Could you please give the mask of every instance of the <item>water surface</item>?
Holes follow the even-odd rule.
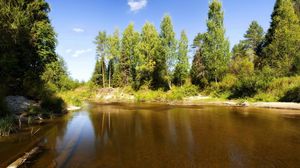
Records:
[[[215,167],[299,167],[300,163],[300,116],[290,114],[296,111],[282,110],[205,106],[194,107],[147,104],[108,104],[106,105],[92,105],[89,109],[68,114],[63,119],[59,119],[52,123],[45,124],[40,132],[34,136],[19,136],[11,140],[0,140],[0,163],[3,163],[27,148],[36,141],[42,141],[44,145],[43,151],[29,167],[71,167],[140,168],[156,168]]]

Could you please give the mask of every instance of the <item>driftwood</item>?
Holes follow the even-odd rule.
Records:
[[[39,147],[36,147],[34,148],[29,152],[24,155],[8,166],[7,168],[17,168],[23,165],[27,160],[31,158],[36,154],[38,153],[39,149]]]

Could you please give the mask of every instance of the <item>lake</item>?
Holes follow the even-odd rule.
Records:
[[[174,168],[213,167],[299,167],[300,163],[300,115],[292,114],[296,111],[287,110],[210,106],[177,106],[154,104],[123,104],[93,104],[85,110],[71,113],[54,121],[33,127],[31,132],[38,131],[32,136],[25,132],[11,138],[0,139],[0,164],[13,160],[14,156],[20,156],[38,143],[43,144],[42,151],[29,166],[38,168],[45,167],[74,167],[137,168]]]

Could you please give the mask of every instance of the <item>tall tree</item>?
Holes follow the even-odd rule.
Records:
[[[137,45],[139,41],[139,33],[135,32],[133,23],[130,23],[128,27],[124,30],[123,34],[122,43],[121,47],[122,46],[120,58],[119,67],[121,75],[121,86],[128,85],[136,82],[136,73],[137,59],[137,55],[135,51]]]
[[[244,37],[245,39],[240,41],[239,43],[234,46],[232,51],[233,57],[233,59],[240,57],[239,58],[247,57],[252,63],[257,58],[256,54],[258,51],[264,39],[264,31],[262,27],[256,22],[258,21],[252,21],[248,29],[244,35]]]
[[[173,77],[173,72],[175,68],[176,58],[176,42],[175,33],[173,29],[173,26],[171,17],[169,15],[165,15],[162,21],[160,26],[161,30],[160,35],[162,41],[162,45],[164,50],[164,55],[162,55],[162,67],[165,72],[162,72],[165,77],[166,81],[167,80],[169,88],[173,87],[171,82]]]
[[[204,41],[204,34],[199,33],[194,39],[192,47],[194,48],[196,52],[195,52],[190,72],[191,79],[191,83],[195,85],[199,86],[203,88],[204,87],[208,84],[208,82],[205,76],[205,68],[203,63],[203,59],[202,50]]]
[[[252,50],[256,51],[258,47],[262,42],[264,38],[264,32],[263,28],[259,25],[257,21],[252,21],[245,35],[244,35],[246,48],[248,49],[252,49]]]
[[[137,47],[136,51],[138,55],[138,60],[139,58],[137,69],[138,73],[137,78],[139,82],[139,86],[146,84],[147,85],[153,88],[157,88],[160,84],[162,79],[161,80],[161,75],[157,68],[161,62],[163,62],[164,61],[160,58],[162,50],[160,37],[154,25],[148,22],[145,22],[147,23],[143,26],[141,36],[141,40]]]
[[[97,63],[99,61],[101,69],[102,85],[102,87],[105,87],[106,80],[105,79],[106,69],[105,60],[107,56],[108,48],[107,35],[105,31],[100,31],[97,37],[96,38],[95,44],[96,44],[97,59]],[[99,72],[101,71],[96,71]],[[98,85],[100,85],[99,83]]]
[[[95,86],[105,87],[104,86],[104,81],[103,83],[104,77],[103,79],[103,74],[105,74],[105,71],[102,70],[104,70],[103,68],[103,64],[105,67],[105,62],[103,57],[101,57],[99,61],[97,58],[93,74],[91,80]]]
[[[50,12],[50,7],[44,0],[18,1],[6,1],[2,0],[0,3],[1,8],[0,13],[0,18],[1,26],[0,30],[1,38],[0,51],[1,55],[0,60],[0,76],[7,87],[8,92],[11,94],[21,94],[35,97],[39,93],[34,92],[34,88],[40,88],[44,86],[41,77],[45,70],[47,65],[58,60],[58,58],[55,52],[56,42],[56,35],[47,14]]]
[[[206,77],[209,82],[217,82],[222,80],[228,69],[230,59],[229,42],[225,36],[224,19],[224,15],[221,2],[218,0],[212,0],[209,6],[209,9],[207,25],[207,33],[205,33],[203,41],[203,46],[201,51],[203,58],[203,64],[206,70]]]
[[[263,45],[262,53],[260,58],[262,65],[260,66],[269,66],[276,71],[276,75],[280,76],[291,75],[299,71],[299,65],[297,65],[297,61],[300,57],[300,25],[299,19],[296,14],[291,0],[277,0],[272,15],[272,20],[271,25],[266,35],[265,41]]]
[[[120,30],[116,29],[112,36],[108,38],[108,62],[109,60],[108,66],[107,73],[108,71],[107,77],[108,75],[108,87],[111,87],[111,81],[113,81],[113,84],[116,85],[118,81],[115,80],[118,79],[117,74],[118,76],[120,72],[117,69],[117,68],[119,65],[120,49],[120,44],[119,31]],[[116,75],[115,73],[116,71]],[[115,78],[117,79],[114,79]]]
[[[185,82],[186,78],[187,80],[188,74],[189,65],[188,58],[188,39],[186,34],[185,31],[182,31],[181,33],[181,37],[179,42],[178,51],[178,55],[177,53],[178,59],[175,69],[174,74],[174,79],[173,79],[175,84],[178,85],[182,86]]]

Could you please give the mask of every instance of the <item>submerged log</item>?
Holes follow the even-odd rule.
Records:
[[[21,157],[7,167],[8,168],[17,168],[21,166],[28,160],[38,153],[38,152],[40,148],[38,147],[34,147],[36,148],[33,148],[30,152],[26,153]]]

